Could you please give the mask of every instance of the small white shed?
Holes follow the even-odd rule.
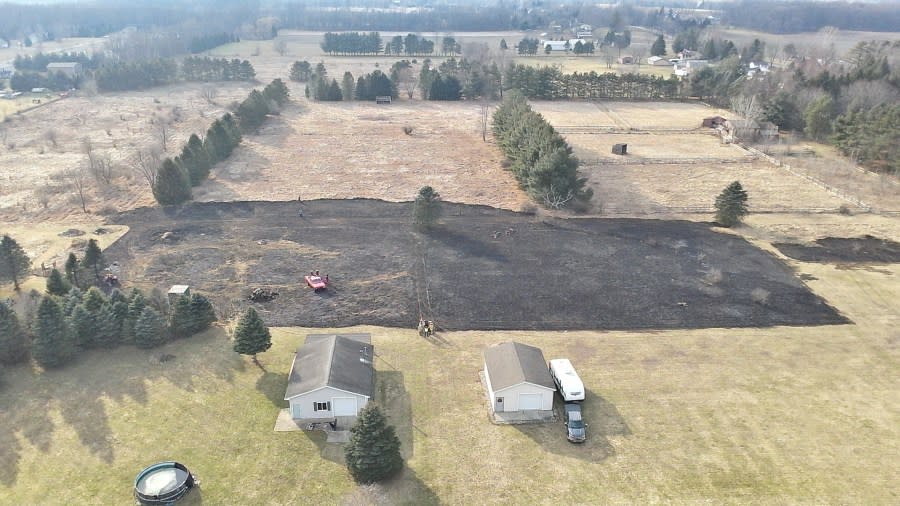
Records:
[[[552,411],[554,395],[556,389],[541,350],[535,347],[515,342],[505,342],[488,347],[484,351],[484,373],[491,405],[494,412],[530,411]]]
[[[373,363],[374,351],[369,334],[323,334],[319,335],[308,335],[304,344],[297,350],[289,377],[285,398],[289,402],[291,418],[298,420],[337,420],[341,426],[353,423],[348,417],[356,417],[372,396],[374,391],[374,370]]]

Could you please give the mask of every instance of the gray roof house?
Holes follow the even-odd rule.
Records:
[[[62,72],[67,78],[76,78],[83,75],[83,68],[80,62],[54,62],[52,63],[48,63],[47,68],[48,73]]]
[[[535,347],[515,342],[506,342],[493,345],[484,349],[484,376],[493,412],[534,411],[552,411],[553,397],[556,390],[555,385],[549,373],[548,365],[541,350]]]
[[[369,334],[315,334],[307,336],[305,343],[297,350],[290,373],[284,399],[289,402],[291,418],[295,420],[329,420],[343,426],[352,424],[359,411],[368,403],[374,392],[374,348]]]

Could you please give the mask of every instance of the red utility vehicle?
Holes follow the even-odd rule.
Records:
[[[311,288],[316,292],[324,291],[327,287],[329,282],[327,275],[323,277],[316,275],[308,275],[304,277],[307,285]]]

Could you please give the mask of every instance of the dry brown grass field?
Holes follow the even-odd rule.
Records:
[[[104,209],[123,210],[153,203],[148,187],[134,169],[137,152],[141,150],[158,149],[161,144],[159,124],[167,120],[168,150],[162,156],[176,156],[191,133],[203,134],[214,119],[224,113],[229,102],[243,99],[252,87],[245,84],[217,83],[215,102],[209,102],[201,96],[202,84],[183,84],[142,91],[70,97],[19,115],[14,115],[0,127],[4,141],[0,147],[0,220],[7,221],[36,216],[43,218],[84,217],[77,197],[63,173],[67,170],[88,165],[84,147],[84,139],[89,139],[95,153],[102,157],[108,156],[114,164],[116,177],[110,185],[98,183],[88,176],[88,210],[95,213]]]
[[[291,107],[266,123],[258,136],[246,136],[241,148],[228,160],[215,169],[214,178],[195,191],[195,201],[242,200],[282,200],[367,197],[398,201],[412,200],[420,187],[430,185],[437,189],[445,200],[487,205],[517,210],[528,200],[517,187],[511,174],[501,168],[502,157],[494,145],[481,140],[480,105],[471,103],[399,102],[386,106],[357,102],[309,102],[301,98],[301,105]],[[412,127],[411,135],[404,134],[404,126]]]

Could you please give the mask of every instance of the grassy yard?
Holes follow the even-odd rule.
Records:
[[[900,265],[855,269],[794,263],[816,290],[857,323],[830,327],[600,333],[468,332],[443,335],[444,343],[429,343],[408,330],[362,327],[352,330],[372,333],[378,355],[376,397],[396,425],[409,468],[385,489],[391,504],[549,504],[565,500],[576,503],[896,503],[899,438],[897,330],[900,319]],[[40,374],[22,366],[6,372],[0,396],[0,504],[126,504],[133,477],[145,465],[163,459],[178,459],[195,472],[203,482],[188,504],[240,504],[335,503],[355,489],[343,465],[341,447],[325,444],[320,434],[272,432],[294,350],[308,330],[275,329],[273,349],[260,356],[264,370],[232,352],[222,329],[149,352],[130,348],[82,354],[69,368]],[[566,443],[562,423],[539,426],[496,426],[489,424],[479,374],[483,346],[511,338],[542,347],[547,358],[570,356],[589,388],[585,408],[589,439],[582,447]],[[173,361],[153,364],[152,357],[162,352],[177,356]]]

